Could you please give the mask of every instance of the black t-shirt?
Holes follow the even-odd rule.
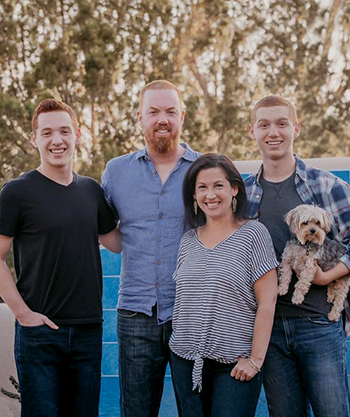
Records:
[[[284,222],[284,217],[290,210],[303,203],[295,188],[295,173],[292,176],[281,182],[271,182],[261,177],[260,182],[263,189],[263,194],[259,209],[259,221],[263,223],[270,232],[274,246],[277,258],[280,261],[287,242],[291,237],[288,225]],[[323,286],[311,285],[309,291],[305,296],[304,302],[300,305],[296,305],[291,302],[297,278],[294,272],[292,280],[287,294],[278,297],[276,307],[276,316],[295,317],[309,317],[325,315],[330,311],[331,306],[327,301],[327,286]]]
[[[14,256],[18,290],[26,304],[34,311],[44,314],[59,325],[68,324],[98,323],[102,321],[102,272],[98,239],[98,234],[106,234],[115,228],[115,221],[98,183],[94,179],[73,174],[73,182],[67,186],[58,184],[35,170],[27,173],[5,185],[0,194],[0,234],[13,238]]]

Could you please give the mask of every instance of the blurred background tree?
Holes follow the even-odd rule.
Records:
[[[29,142],[31,114],[40,100],[50,97],[61,99],[73,107],[78,115],[84,138],[79,148],[75,168],[79,173],[99,178],[106,162],[111,158],[140,148],[144,143],[137,120],[138,93],[147,82],[163,78],[174,82],[182,91],[187,111],[183,137],[195,150],[221,152],[236,160],[259,159],[258,149],[247,133],[252,102],[270,93],[285,95],[297,106],[303,132],[294,145],[300,157],[350,156],[350,0],[73,0],[2,0],[0,7],[0,135],[1,159],[0,184],[38,165],[38,155]]]

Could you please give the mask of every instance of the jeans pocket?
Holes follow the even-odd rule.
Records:
[[[23,329],[31,329],[33,330],[43,328],[47,326],[48,327],[46,324],[35,325],[33,326],[29,326],[21,325],[22,324],[18,325]]]
[[[131,318],[135,317],[138,313],[130,310],[123,309],[119,309],[117,310],[118,316],[125,318]]]
[[[50,337],[51,333],[51,332],[55,332],[57,331],[50,328],[50,327],[45,324],[40,324],[42,325],[29,326],[25,326],[19,325],[20,332],[22,336],[22,338],[28,340],[32,340],[37,339],[35,340],[41,341],[46,340],[47,337]]]
[[[318,325],[326,326],[331,325],[336,323],[338,322],[331,321],[326,317],[320,316],[322,317],[307,317],[307,320],[312,323]]]

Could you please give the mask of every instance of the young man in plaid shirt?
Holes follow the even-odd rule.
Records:
[[[297,278],[295,272],[288,293],[278,298],[275,319],[270,344],[264,365],[264,383],[270,414],[274,417],[306,417],[309,401],[316,417],[345,417],[350,415],[350,405],[346,366],[346,340],[341,320],[335,323],[328,320],[327,316],[331,306],[327,301],[327,284],[349,273],[350,267],[350,248],[334,268],[324,273],[319,267],[315,278],[303,303],[299,305],[292,304],[291,299]],[[251,137],[256,140],[262,155],[263,163],[258,172],[246,179],[246,187],[249,204],[248,210],[249,216],[258,216],[259,220],[267,227],[272,237],[278,259],[280,260],[285,246],[290,237],[288,226],[284,221],[285,214],[299,204],[315,204],[326,210],[334,221],[332,235],[346,243],[350,237],[350,186],[327,171],[320,170],[307,165],[293,153],[293,140],[299,136],[300,128],[295,109],[289,101],[279,96],[268,96],[257,102],[252,112],[250,131]]]

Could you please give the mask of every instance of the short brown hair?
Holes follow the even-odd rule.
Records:
[[[35,110],[32,117],[32,131],[35,131],[38,127],[38,118],[40,114],[45,113],[56,111],[65,111],[70,115],[73,125],[75,131],[77,130],[78,126],[77,116],[71,107],[59,100],[53,99],[46,99],[41,101]]]
[[[291,117],[294,124],[298,123],[296,110],[293,104],[288,100],[281,96],[277,95],[270,95],[265,97],[264,97],[257,102],[254,107],[251,113],[251,120],[252,126],[255,122],[255,119],[256,113],[259,108],[270,107],[283,106],[288,108],[290,112]]]
[[[164,80],[156,80],[149,83],[141,89],[139,97],[139,112],[141,109],[144,95],[147,90],[164,90],[166,89],[171,90],[175,90],[179,98],[180,104],[180,109],[183,110],[183,105],[182,96],[180,91],[175,85],[168,81]]]

